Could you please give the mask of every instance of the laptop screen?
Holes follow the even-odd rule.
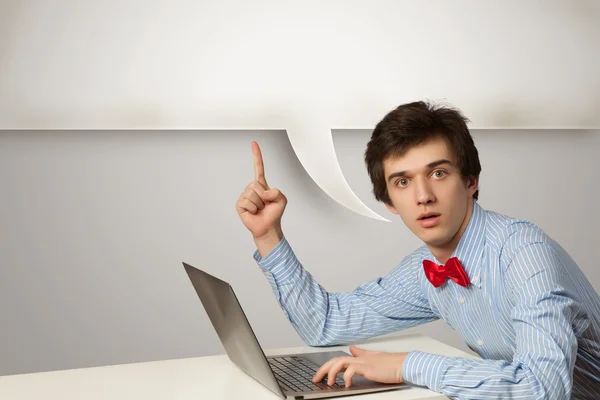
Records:
[[[187,264],[183,263],[187,273],[202,303],[213,326],[230,359],[241,369],[256,380],[280,396],[285,397],[281,390],[251,327],[230,284]]]

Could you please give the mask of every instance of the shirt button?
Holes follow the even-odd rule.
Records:
[[[476,283],[477,282],[479,278],[478,276],[474,276],[471,280],[471,281]]]
[[[479,339],[477,343],[478,343],[478,345],[482,346],[484,343],[484,341],[480,339]]]
[[[465,302],[464,296],[463,298],[462,296],[459,300],[459,303],[464,304]]]
[[[265,275],[268,276],[272,276],[272,273],[269,271],[265,271]]]

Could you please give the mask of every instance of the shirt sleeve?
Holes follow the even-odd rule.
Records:
[[[571,397],[573,371],[576,359],[578,338],[589,325],[589,319],[578,300],[577,294],[567,273],[555,251],[547,243],[533,243],[522,247],[516,254],[505,273],[507,295],[512,307],[511,316],[516,335],[516,348],[512,360],[477,360],[447,357],[416,351],[409,353],[403,365],[403,376],[405,381],[428,387],[452,398],[463,399],[499,399],[508,398],[539,399],[567,399]]]
[[[254,258],[265,274],[280,305],[288,319],[305,343],[312,346],[322,346],[340,344],[385,334],[432,321],[438,318],[432,311],[417,282],[417,277],[409,256],[389,274],[361,285],[350,292],[329,293],[306,271],[296,257],[285,236],[274,249],[262,259],[257,250],[254,254]]]

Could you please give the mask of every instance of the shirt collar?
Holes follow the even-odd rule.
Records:
[[[462,265],[470,279],[471,283],[481,288],[481,267],[482,259],[485,243],[485,233],[486,211],[473,199],[473,211],[464,233],[459,242],[451,257],[456,257],[460,260]],[[427,256],[437,264],[442,265],[427,248]]]

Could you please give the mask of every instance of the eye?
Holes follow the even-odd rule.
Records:
[[[408,185],[408,179],[404,178],[401,179],[400,179],[396,182],[396,186],[405,187]]]
[[[447,173],[443,170],[435,170],[433,174],[434,177],[440,179],[444,177]]]

